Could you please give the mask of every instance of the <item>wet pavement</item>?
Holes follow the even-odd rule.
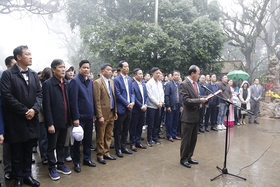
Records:
[[[199,165],[192,165],[191,169],[182,166],[179,162],[179,156],[180,140],[173,142],[162,140],[162,145],[155,145],[151,148],[149,147],[145,150],[139,149],[131,155],[124,154],[124,158],[118,158],[114,161],[106,160],[107,164],[103,165],[96,162],[96,152],[92,151],[92,159],[97,165],[96,169],[81,165],[81,173],[75,173],[73,169],[73,164],[68,162],[66,164],[72,171],[72,175],[66,175],[60,174],[61,178],[57,181],[53,181],[49,178],[47,166],[40,164],[39,152],[35,154],[36,163],[32,167],[33,176],[41,182],[41,186],[50,187],[88,187],[92,186],[101,187],[112,186],[117,187],[136,186],[171,187],[175,186],[214,187],[222,187],[226,186],[233,187],[264,187],[280,186],[280,126],[279,119],[270,119],[260,118],[260,124],[248,124],[231,128],[229,132],[229,143],[226,167],[230,173],[246,178],[246,181],[238,178],[227,175],[222,176],[213,181],[209,180],[221,173],[215,168],[218,166],[224,169],[225,130],[217,132],[212,131],[199,134],[196,149],[193,158],[199,161]],[[13,181],[5,181],[3,174],[3,163],[0,173],[0,180],[3,186],[13,186]],[[111,155],[116,156],[115,151],[111,148]],[[143,134],[146,140],[146,133]],[[142,141],[146,146],[146,141]]]

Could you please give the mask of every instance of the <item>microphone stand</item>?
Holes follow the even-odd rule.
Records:
[[[209,179],[212,181],[216,179],[221,176],[225,175],[229,175],[235,177],[245,180],[246,180],[246,178],[236,175],[229,173],[227,167],[227,154],[228,140],[229,124],[228,126],[229,114],[229,106],[232,105],[251,114],[253,114],[252,112],[248,110],[238,106],[224,98],[218,95],[215,95],[219,98],[225,102],[227,111],[226,112],[226,117],[227,121],[226,130],[225,149],[224,156],[224,163],[223,168],[221,168],[218,166],[215,167],[220,171],[221,171],[221,174],[218,175],[213,178]],[[210,89],[203,85],[202,87],[208,91],[209,92],[213,94],[213,93]]]

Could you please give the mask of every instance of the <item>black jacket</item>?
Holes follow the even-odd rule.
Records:
[[[165,86],[165,91],[164,89],[165,97],[165,107],[167,108],[171,107],[171,108],[173,111],[176,104],[177,94],[176,96],[177,89],[176,84],[178,87],[179,104],[178,102],[180,108],[181,106],[182,108],[182,100],[180,94],[180,84],[173,81],[168,82]]]
[[[67,82],[64,78],[64,87],[68,109],[67,116],[67,122],[65,118],[65,115],[64,104],[65,106],[62,89],[57,78],[53,76],[53,77],[45,81],[42,86],[43,90],[43,102],[44,120],[45,126],[48,127],[52,125],[56,128],[67,128],[67,125],[70,125],[70,113],[68,95],[68,80]]]
[[[42,91],[37,73],[29,68],[27,74],[29,78],[28,85],[24,78],[17,65],[15,65],[7,70],[3,72],[1,80],[1,91],[3,100],[4,108],[5,135],[5,141],[8,141],[10,143],[14,143],[25,142],[31,139],[39,138],[39,126],[38,113],[40,109],[42,102]],[[32,107],[36,112],[35,116],[30,120],[25,119],[25,113]]]

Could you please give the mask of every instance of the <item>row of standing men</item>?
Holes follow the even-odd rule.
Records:
[[[165,105],[170,115],[169,120],[171,125],[166,125],[167,137],[170,139],[177,138],[177,131],[173,129],[172,122],[176,120],[176,129],[178,124],[179,112],[181,105],[179,94],[179,83],[172,81],[169,86],[170,96],[166,103],[163,86],[159,79],[161,73],[158,67],[151,68],[153,76],[146,86],[142,81],[143,77],[142,70],[138,68],[134,70],[134,79],[128,76],[129,66],[126,61],[119,61],[120,75],[111,80],[112,68],[110,64],[101,65],[101,77],[94,82],[88,77],[90,72],[90,61],[84,60],[79,63],[79,73],[69,82],[65,80],[65,65],[62,60],[56,59],[51,63],[52,77],[43,81],[41,86],[36,72],[27,67],[32,65],[32,55],[27,46],[19,46],[13,51],[16,64],[3,72],[1,79],[1,90],[4,113],[5,132],[1,133],[10,149],[11,163],[11,173],[14,180],[14,186],[20,186],[24,183],[31,186],[40,186],[40,182],[31,176],[32,150],[35,142],[40,136],[40,128],[38,115],[43,108],[44,124],[41,130],[45,128],[48,142],[47,152],[49,175],[51,179],[56,180],[60,178],[59,173],[70,174],[71,170],[64,165],[64,147],[68,129],[71,125],[83,127],[84,137],[82,142],[74,140],[73,153],[74,172],[81,173],[80,158],[80,144],[83,143],[83,165],[93,167],[97,166],[91,159],[91,151],[93,124],[95,120],[96,128],[97,161],[102,164],[106,163],[105,159],[116,160],[109,152],[111,140],[111,133],[114,132],[115,146],[116,155],[122,159],[123,153],[132,154],[130,150],[126,148],[129,128],[130,128],[130,145],[132,151],[137,151],[137,148],[147,148],[140,142],[145,113],[147,111],[148,126],[147,135],[147,144],[151,147],[155,144],[162,144],[158,139],[160,110]],[[179,78],[180,74],[177,70],[175,77]],[[176,87],[176,94],[172,91]]]

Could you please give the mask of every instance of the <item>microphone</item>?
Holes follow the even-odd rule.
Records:
[[[206,90],[211,93],[213,93],[209,88],[202,84],[201,83],[201,87],[202,87]]]

